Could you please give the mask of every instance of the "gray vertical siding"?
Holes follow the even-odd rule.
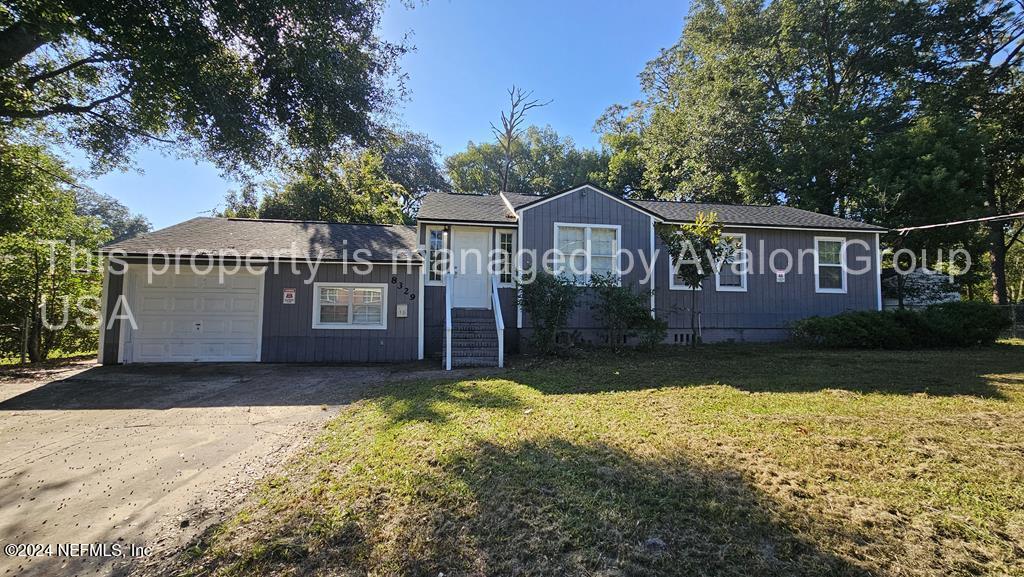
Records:
[[[276,273],[269,271],[266,276],[262,333],[262,361],[267,362],[392,362],[416,360],[418,355],[418,313],[419,283],[420,267],[407,268],[403,265],[394,270],[390,264],[374,266],[369,274],[356,274],[350,265],[347,272],[342,264],[323,264],[318,271],[314,282],[388,283],[387,312],[387,330],[332,329],[312,329],[313,284],[304,284],[305,276],[302,272],[296,274],[284,267]],[[296,304],[288,305],[282,304],[282,288],[296,288]],[[408,304],[408,318],[396,318],[395,311],[397,304]],[[409,294],[398,286],[399,281],[409,288]]]
[[[528,251],[534,251],[538,258],[543,258],[544,252],[554,247],[554,223],[604,224],[621,226],[619,244],[621,249],[635,256],[642,254],[650,262],[650,245],[651,221],[649,215],[619,202],[592,188],[584,188],[524,211],[522,223],[523,235],[523,248]],[[568,329],[584,329],[597,327],[585,294],[572,314],[568,324]],[[636,262],[629,273],[623,276],[622,283],[637,291],[650,292],[649,283],[641,284],[643,276],[643,266]],[[529,327],[529,320],[524,313],[524,327]],[[627,262],[621,262],[620,266],[627,267]]]
[[[102,319],[102,323],[100,337],[103,343],[103,357],[99,360],[103,364],[117,364],[119,356],[119,346],[120,320],[115,320],[107,331],[107,326],[111,317],[116,316],[118,312],[116,308],[118,300],[123,293],[124,274],[120,274],[114,270],[110,270],[106,288],[107,292],[104,296],[106,317]]]
[[[747,290],[743,292],[716,291],[714,277],[707,278],[697,296],[697,310],[701,312],[701,323],[706,340],[769,340],[783,338],[788,334],[787,328],[793,321],[815,315],[827,316],[853,310],[876,310],[878,295],[878,276],[874,234],[757,229],[727,228],[726,232],[738,232],[746,234],[747,247],[754,253],[747,277]],[[845,237],[848,241],[863,240],[869,248],[852,244],[848,246],[847,259],[848,267],[856,269],[863,266],[860,259],[867,259],[868,273],[859,275],[848,274],[846,294],[816,293],[815,286],[813,250],[815,236]],[[670,332],[689,331],[691,294],[689,290],[669,290],[670,267],[660,239],[656,238],[659,255],[656,271],[656,314],[669,322]],[[787,274],[784,282],[778,282],[771,268],[769,256],[776,249],[788,250],[794,257],[793,270]],[[800,264],[796,261],[799,251],[807,251]],[[781,268],[786,263],[780,256],[777,265]]]

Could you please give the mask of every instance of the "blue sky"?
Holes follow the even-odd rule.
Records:
[[[409,31],[416,50],[402,59],[402,71],[408,75],[409,98],[394,112],[397,120],[408,129],[426,133],[440,145],[445,156],[463,149],[467,142],[491,140],[489,122],[496,120],[507,99],[506,89],[513,83],[534,92],[537,98],[554,100],[549,106],[531,111],[528,122],[540,125],[549,124],[561,134],[571,136],[579,146],[597,147],[597,136],[592,131],[594,120],[612,103],[633,101],[640,96],[637,76],[646,62],[677,40],[688,7],[685,1],[652,0],[640,2],[582,0],[562,1],[434,0],[410,9],[393,0],[382,19],[382,36],[396,41]],[[95,190],[114,196],[134,211],[143,213],[158,229],[191,218],[217,207],[234,182],[221,178],[217,169],[207,163],[166,157],[145,148],[136,155],[136,171],[110,173],[88,181]]]

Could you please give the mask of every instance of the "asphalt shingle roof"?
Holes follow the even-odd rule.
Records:
[[[785,206],[736,205],[709,203],[694,203],[667,201],[633,201],[637,205],[657,214],[668,222],[692,222],[699,212],[714,212],[718,221],[724,224],[821,229],[843,229],[881,231],[886,229],[862,222],[822,214]]]
[[[474,222],[494,224],[515,224],[515,218],[499,195],[438,193],[429,193],[422,199],[417,218],[424,220],[432,220]]]
[[[103,247],[102,252],[123,251],[129,255],[138,254],[165,253],[171,255],[180,250],[182,255],[234,256],[251,254],[284,259],[316,259],[322,248],[322,260],[355,260],[356,256],[365,261],[390,261],[394,258],[404,259],[406,254],[415,253],[417,246],[416,227],[401,225],[374,225],[272,220],[262,220],[198,217],[179,224]],[[357,255],[353,254],[358,248],[367,250]]]
[[[729,225],[742,225],[815,229],[843,229],[873,231],[881,231],[886,229],[865,223],[783,206],[741,205],[668,201],[630,201],[633,205],[657,215],[667,222],[692,222],[699,212],[715,212],[719,222]],[[427,220],[491,223],[515,223],[514,218],[499,195],[432,193],[426,195],[422,201],[419,218]],[[542,196],[504,193],[510,204],[515,208],[540,200]]]

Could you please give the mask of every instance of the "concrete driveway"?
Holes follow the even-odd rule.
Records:
[[[210,524],[222,518],[252,485],[297,449],[310,441],[339,406],[374,393],[375,385],[388,381],[439,376],[434,364],[408,367],[339,367],[276,365],[137,365],[99,368],[90,363],[80,363],[56,372],[25,376],[0,375],[0,544],[22,543],[52,546],[31,559],[0,554],[0,575],[119,574],[155,564]],[[55,548],[62,543],[106,545],[81,557]],[[130,547],[152,547],[147,554]]]

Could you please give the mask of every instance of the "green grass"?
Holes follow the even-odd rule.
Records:
[[[47,359],[41,363],[36,363],[37,366],[44,366],[47,364],[57,364],[71,360],[77,360],[92,357],[96,357],[98,351],[69,351],[56,350],[51,351]],[[0,366],[22,365],[20,355],[13,356],[0,356]],[[33,364],[27,361],[24,366],[30,366]]]
[[[1008,343],[962,351],[869,352],[808,350],[775,346],[712,346],[693,351],[675,348],[648,354],[591,353],[572,360],[520,361],[498,377],[393,385],[343,410],[312,447],[265,481],[234,519],[209,531],[179,562],[182,574],[479,575],[853,575],[1024,574],[1024,345]]]

